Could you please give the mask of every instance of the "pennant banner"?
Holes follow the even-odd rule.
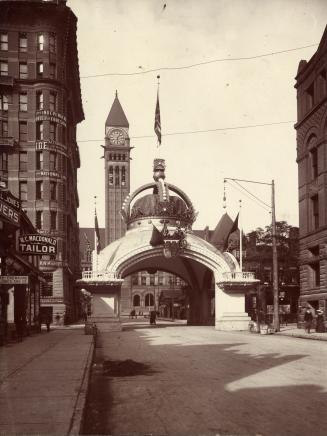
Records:
[[[160,110],[159,99],[159,95],[157,92],[157,100],[155,114],[154,130],[157,136],[158,140],[158,146],[162,145],[161,144],[161,125]]]

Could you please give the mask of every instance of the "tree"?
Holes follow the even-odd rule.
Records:
[[[286,221],[276,221],[276,240],[277,246],[288,248],[288,241],[290,234],[290,230],[293,226],[289,225]],[[265,226],[266,229],[258,228],[254,231],[247,234],[247,238],[249,238],[249,235],[254,234],[256,235],[257,244],[268,245],[272,245],[272,226]]]

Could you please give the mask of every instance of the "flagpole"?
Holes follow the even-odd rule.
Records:
[[[97,245],[97,239],[95,223],[96,221],[96,201],[97,197],[95,195],[94,198],[94,247],[95,253],[94,251],[95,259],[95,271],[97,276],[98,268],[98,262]]]
[[[160,108],[159,99],[160,79],[160,75],[157,75],[157,100],[155,114],[155,122],[154,129],[157,136],[157,153],[159,159],[160,157],[160,149],[162,137],[161,134],[161,125]]]
[[[242,216],[241,212],[242,204],[242,200],[239,200],[239,223],[240,241],[240,269],[242,272],[242,266],[243,268],[242,261]]]

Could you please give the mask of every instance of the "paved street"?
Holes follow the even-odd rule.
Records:
[[[56,435],[78,434],[86,393],[88,368],[91,364],[92,350],[92,336],[85,336],[83,326],[75,326],[78,328],[65,328],[53,330],[49,333],[44,332],[25,338],[23,342],[10,344],[0,348],[0,435],[21,435],[25,434],[38,435]]]
[[[228,333],[215,331],[213,327],[190,327],[160,322],[155,328],[141,321],[131,322],[120,332],[103,333],[99,335],[84,429],[84,434],[141,435],[236,435],[307,436],[311,434],[317,436],[327,434],[326,406],[327,402],[327,374],[325,366],[327,351],[325,342],[273,335],[267,336],[245,333]]]

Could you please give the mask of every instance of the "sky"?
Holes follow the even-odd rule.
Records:
[[[241,203],[243,229],[247,232],[270,224],[271,186],[244,182],[238,183],[266,204],[260,203],[232,181],[223,184],[224,178],[234,178],[269,183],[274,179],[276,198],[276,220],[285,220],[292,225],[298,225],[298,205],[295,122],[296,118],[296,91],[294,87],[298,64],[301,59],[309,60],[316,50],[327,23],[327,1],[321,0],[71,0],[66,2],[78,18],[78,44],[82,97],[85,119],[78,127],[77,136],[81,158],[81,167],[78,171],[78,186],[80,202],[78,217],[80,227],[92,227],[94,223],[94,196],[97,196],[97,209],[99,225],[104,227],[105,205],[104,198],[105,190],[103,149],[106,119],[114,99],[115,89],[130,124],[131,150],[131,192],[141,185],[152,181],[152,160],[158,156],[166,160],[166,181],[180,187],[191,199],[198,214],[193,229],[214,228],[225,210],[234,220]],[[160,101],[162,134],[162,146],[158,148],[153,128],[157,89],[157,74],[160,74]],[[272,55],[259,56],[300,47],[305,48]],[[224,184],[226,189],[226,210],[223,207]],[[274,124],[256,127],[245,126]],[[189,132],[212,130],[208,132]]]

